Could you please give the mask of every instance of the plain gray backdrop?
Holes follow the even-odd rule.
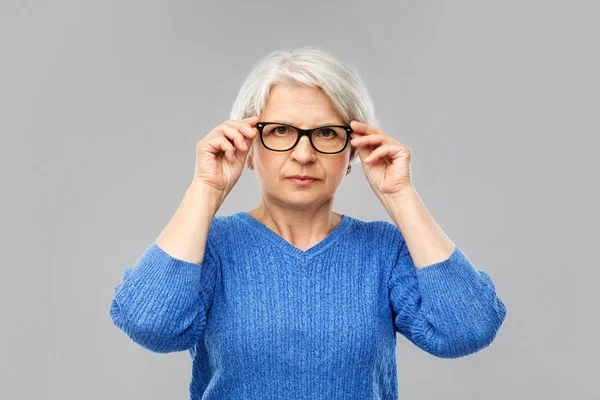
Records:
[[[227,118],[240,85],[254,64],[271,51],[321,44],[358,68],[371,92],[382,129],[413,149],[413,183],[435,220],[476,266],[490,274],[509,313],[493,345],[471,356],[451,360],[437,358],[422,351],[398,334],[397,352],[400,399],[593,399],[600,395],[598,379],[598,178],[600,2],[594,1],[305,1],[301,2],[115,1],[42,1],[0,0],[0,131],[2,135],[2,219],[4,226],[2,261],[1,399],[187,399],[192,362],[188,353],[155,354],[139,347],[111,322],[108,308],[124,267],[130,267],[167,224],[177,208],[193,175],[196,142]],[[391,220],[369,186],[358,164],[338,189],[334,210],[365,220]],[[254,172],[246,169],[217,214],[226,215],[258,206],[261,194]]]

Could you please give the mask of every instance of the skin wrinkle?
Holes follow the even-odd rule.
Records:
[[[348,144],[343,152],[336,154],[321,154],[311,147],[308,137],[303,137],[295,148],[287,152],[274,152],[263,147],[258,136],[253,141],[248,156],[248,164],[252,166],[262,188],[262,202],[257,208],[247,212],[252,216],[296,247],[304,251],[320,242],[335,228],[342,218],[342,214],[332,211],[334,193],[345,177],[350,160],[357,155],[355,148]],[[260,116],[259,121],[283,122],[304,129],[328,125],[346,125],[337,112],[328,96],[320,88],[283,84],[278,84],[272,87],[266,104]],[[315,176],[319,180],[306,187],[299,187],[285,177],[295,174]]]

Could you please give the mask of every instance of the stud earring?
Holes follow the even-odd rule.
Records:
[[[346,174],[349,174],[351,170],[351,166],[350,164],[347,168],[347,170]]]

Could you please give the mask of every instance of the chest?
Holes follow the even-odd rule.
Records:
[[[368,361],[369,355],[374,356],[383,339],[395,340],[387,284],[388,270],[377,254],[370,254],[356,250],[351,254],[342,255],[333,252],[307,258],[282,254],[257,252],[243,257],[227,256],[223,257],[220,276],[217,282],[213,304],[207,316],[204,339],[214,352],[215,358],[235,360],[260,357],[265,363],[276,362],[299,365],[309,359],[313,368],[315,362],[329,362],[333,358],[342,364]]]

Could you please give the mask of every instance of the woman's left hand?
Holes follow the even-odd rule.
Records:
[[[370,185],[377,195],[390,195],[399,193],[403,190],[412,188],[410,165],[411,161],[411,149],[403,145],[380,129],[358,121],[351,121],[350,125],[353,130],[351,144],[356,147],[361,161],[363,170]]]

